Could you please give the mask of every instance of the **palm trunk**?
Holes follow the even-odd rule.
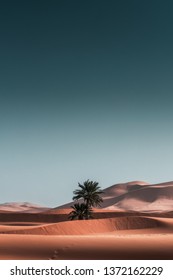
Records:
[[[87,210],[88,212],[89,206],[89,200],[87,198],[86,203]],[[86,218],[88,221],[89,219],[90,218],[88,213],[87,212]]]

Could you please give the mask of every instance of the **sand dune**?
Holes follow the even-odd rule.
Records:
[[[72,221],[56,223],[56,224],[36,226],[24,227],[21,229],[15,227],[15,229],[10,231],[8,229],[8,233],[15,234],[22,234],[55,235],[81,235],[112,232],[120,230],[131,230],[135,229],[154,228],[163,227],[163,223],[162,221],[156,218],[140,217],[135,217],[129,216],[131,217],[124,217],[92,220]],[[3,233],[3,231],[0,232]]]
[[[142,211],[140,212],[149,211],[173,211],[173,203],[171,202],[173,199],[173,181],[168,182],[155,184],[151,184],[141,181],[131,181],[133,182],[122,183],[114,185],[103,190],[104,192],[102,196],[103,202],[101,208],[111,209],[124,211]],[[48,213],[57,214],[57,210],[61,210],[61,214],[68,214],[66,209],[70,209],[74,202],[71,202],[51,209],[51,208],[41,206],[25,202],[23,203],[8,203],[0,204],[0,212],[4,211],[7,212],[37,213],[42,212]]]
[[[169,211],[173,210],[173,186],[148,186],[141,189],[131,191],[118,197],[111,198],[109,199],[105,199],[105,206],[110,208],[109,209],[117,208],[126,210],[141,211],[141,212],[148,211]]]
[[[72,221],[68,221],[68,215],[71,210],[71,206],[74,202],[69,203],[52,209],[27,203],[9,203],[0,205],[0,259],[116,259],[173,259],[173,182],[154,184],[138,181],[135,181],[126,183],[114,185],[104,190],[102,207],[93,209],[93,220]]]
[[[132,260],[139,259],[145,260],[146,259],[173,259],[173,234],[157,234],[149,235],[138,233],[140,234],[123,235],[115,236],[111,235],[109,236],[105,235],[75,236],[50,236],[28,235],[13,235],[5,234],[0,237],[0,259],[27,259],[41,259],[46,260],[50,259],[67,260],[79,259],[84,260],[92,260],[96,259],[99,260],[134,259]]]
[[[103,199],[106,198],[113,197],[111,196],[116,197],[123,194],[127,193],[131,191],[141,189],[145,186],[147,186],[150,184],[145,182],[139,181],[132,181],[134,182],[123,183],[114,185],[109,187],[105,189],[104,190],[104,194],[102,195]]]
[[[148,183],[141,181],[131,181],[133,182],[122,183],[114,185],[105,189],[103,189],[104,192],[102,196],[103,200],[103,205],[102,203],[101,208],[107,207],[110,205],[107,205],[107,200],[110,199],[117,197],[123,194],[125,194],[129,192],[134,190],[143,188],[143,186],[147,186],[148,184]],[[66,209],[71,207],[74,203],[75,202],[71,202],[57,207],[53,209]]]
[[[70,208],[52,208],[54,209],[50,209],[48,210],[43,212],[43,214],[51,214],[62,215],[63,213],[63,215],[67,214],[67,215],[73,210]]]
[[[33,204],[26,202],[10,202],[12,203],[8,203],[0,204],[0,212],[3,211],[12,212],[10,211],[15,212],[22,212],[33,213],[37,213],[49,210],[51,208],[41,206],[39,205]]]
[[[157,184],[151,184],[144,182],[138,181],[135,181],[122,184],[117,184],[107,188],[103,190],[104,192],[102,196],[103,202],[100,208],[105,208],[111,210],[133,211],[146,212],[157,212],[173,211],[173,182],[169,182]],[[69,208],[74,202],[69,203],[56,208],[54,209],[62,209],[67,207]]]
[[[84,221],[71,221],[48,225],[35,226],[31,225],[27,226],[22,225],[20,226],[13,225],[16,230],[10,232],[10,226],[4,234],[0,233],[0,259],[58,259],[72,259],[92,259],[115,259],[173,259],[173,220],[168,218],[125,217],[121,217],[119,218]],[[0,226],[1,233],[3,226]]]
[[[168,181],[170,182],[166,182],[154,184],[148,184],[151,186],[162,186],[160,187],[165,186],[173,186],[173,181]]]

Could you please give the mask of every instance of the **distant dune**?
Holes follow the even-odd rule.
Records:
[[[173,182],[154,184],[138,181],[116,184],[105,189],[102,195],[103,201],[101,208],[93,208],[93,219],[69,221],[68,218],[73,202],[53,208],[49,208],[29,203],[6,203],[0,205],[0,259],[56,259],[60,260],[64,259],[110,259],[114,260],[119,259],[169,259],[173,260]]]
[[[173,182],[168,182],[155,184],[151,184],[141,181],[131,181],[133,182],[122,183],[110,186],[110,187],[103,189],[104,192],[102,196],[103,200],[100,209],[122,211],[126,211],[149,212],[162,212],[173,211]],[[0,211],[11,212],[36,213],[43,212],[47,213],[56,214],[58,209],[58,214],[66,214],[74,203],[72,202],[53,208],[44,207],[39,205],[28,203],[29,202],[19,203],[14,202],[12,203],[8,203],[0,204]]]
[[[104,194],[102,195],[103,201],[101,208],[104,209],[114,210],[121,211],[128,211],[151,212],[157,212],[173,211],[173,182],[169,182],[156,184],[150,184],[145,182],[137,181],[132,182],[124,183],[114,185],[103,190]],[[61,206],[56,207],[55,209],[59,209],[68,208],[74,203],[72,202]]]
[[[12,203],[8,203],[0,204],[0,213],[1,211],[12,212],[10,211],[15,212],[21,212],[36,213],[45,211],[50,209],[51,208],[41,206],[36,204],[32,204],[27,202],[10,202]]]
[[[152,212],[158,211],[160,212],[169,211],[173,210],[173,182],[169,182],[167,183],[151,185],[147,184],[147,185],[136,184],[132,185],[132,184],[126,186],[126,192],[122,193],[119,195],[113,195],[113,189],[119,189],[119,193],[123,189],[125,188],[121,185],[115,185],[110,188],[105,189],[105,193],[103,197],[104,201],[103,208],[114,209],[121,209],[127,211]],[[112,195],[110,195],[110,190],[112,190]],[[108,189],[108,194],[107,192]]]

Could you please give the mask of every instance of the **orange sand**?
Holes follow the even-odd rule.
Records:
[[[105,189],[103,196],[103,209],[94,209],[93,215],[94,219],[90,220],[76,221],[68,221],[68,215],[71,210],[70,204],[52,209],[40,208],[29,204],[23,205],[15,204],[15,210],[8,204],[8,210],[0,207],[0,259],[86,259],[173,259],[173,182],[153,185],[143,182],[136,181],[130,183],[115,185]]]

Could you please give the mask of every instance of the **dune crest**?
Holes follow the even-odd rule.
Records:
[[[6,202],[8,203],[0,204],[0,211],[15,212],[21,212],[36,213],[48,210],[51,208],[41,206],[36,204],[34,204],[27,202]]]
[[[36,226],[25,228],[20,230],[8,231],[8,233],[17,234],[52,235],[81,235],[101,233],[114,232],[121,230],[143,229],[146,228],[153,228],[161,226],[161,222],[157,219],[145,217],[133,217],[129,216],[131,217],[109,218],[105,219],[83,220],[70,221],[66,222],[60,222],[55,224]]]
[[[173,211],[173,202],[172,204],[173,196],[173,181],[163,183],[153,184],[141,181],[131,181],[133,182],[122,183],[116,184],[102,190],[104,193],[102,194],[103,202],[100,208],[105,209],[120,211],[125,211],[158,212]],[[55,210],[69,208],[75,203],[71,202],[57,207],[53,209]]]

